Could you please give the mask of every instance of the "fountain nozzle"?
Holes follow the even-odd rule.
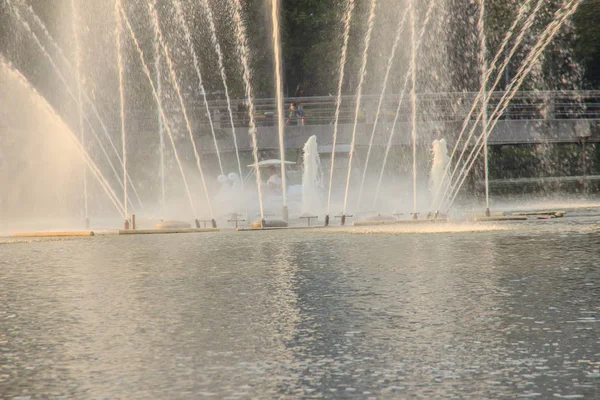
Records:
[[[215,219],[212,219],[211,221],[212,227],[213,229],[217,229],[217,224]]]
[[[201,227],[199,219],[195,219],[195,225],[197,229],[200,229]]]
[[[485,213],[486,217],[491,217],[491,211],[489,207],[487,207]]]
[[[130,228],[130,221],[127,219],[125,219],[124,222],[124,230],[129,230]]]
[[[328,215],[326,215],[325,220],[325,227],[328,227],[330,222],[330,216]]]

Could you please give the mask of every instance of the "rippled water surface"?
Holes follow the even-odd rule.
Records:
[[[272,232],[123,237],[110,236],[81,239],[0,244],[0,398],[164,399],[221,398],[561,398],[600,398],[600,220],[590,219],[583,222],[563,221],[540,226],[529,224],[472,232],[468,229],[450,229],[446,232],[413,234],[325,232]]]

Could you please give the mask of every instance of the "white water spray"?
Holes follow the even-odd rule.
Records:
[[[32,95],[37,103],[41,105],[48,113],[63,129],[61,129],[74,144],[89,169],[109,198],[111,202],[122,216],[126,216],[123,205],[100,170],[78,140],[76,136],[60,116],[48,102],[30,83],[19,71],[15,69],[0,55],[0,66],[9,73],[25,87]]]
[[[417,108],[416,85],[416,35],[415,4],[415,0],[411,0],[410,5],[411,47],[411,58],[410,62],[411,78],[411,88],[410,92],[411,102],[411,136],[412,140],[413,172],[413,214],[416,218],[417,212],[417,142]]]
[[[30,16],[60,57],[69,70],[75,71],[75,69],[71,64],[70,60],[66,57],[62,49],[51,35],[45,25],[30,5],[25,7]],[[27,22],[23,20],[18,10],[13,5],[13,9],[17,18],[32,37],[50,63],[61,80],[65,85],[66,89],[72,98],[77,101],[63,76],[61,71],[55,63],[53,59],[41,43],[35,32],[32,30]],[[103,133],[119,162],[122,164],[122,160],[120,152],[116,147],[101,116],[96,106],[85,91],[82,91],[83,98],[89,106],[95,117],[100,124]],[[105,156],[110,167],[113,171],[121,187],[123,186],[123,182],[104,146],[85,112],[83,118],[90,131],[99,145],[101,150]],[[128,176],[131,188],[140,207],[144,207],[136,188],[130,176]],[[11,0],[6,0],[7,4],[11,4]]]
[[[343,83],[344,79],[346,62],[347,58],[349,37],[350,33],[350,28],[353,12],[355,5],[354,0],[348,0],[346,4],[346,9],[343,21],[344,29],[343,44],[340,58],[338,88],[336,104],[335,118],[332,147],[330,172],[329,177],[327,208],[327,217],[330,213],[333,179],[333,173],[335,165],[335,160],[340,111],[341,109]]]
[[[386,71],[379,99],[374,122],[371,134],[362,177],[357,204],[357,210],[360,211],[361,204],[365,181],[373,145],[375,135],[378,125],[379,118],[386,92],[389,78],[395,58],[397,49],[399,45],[409,9],[406,9],[403,14],[400,23],[398,26],[395,39],[388,62]]]
[[[175,0],[173,4],[175,8],[177,20],[183,31],[187,46],[192,58],[196,74],[199,81],[199,90],[203,98],[214,144],[218,160],[221,175],[225,175],[222,163],[221,156],[215,131],[214,124],[205,89],[201,70],[200,61],[194,47],[190,31],[185,19],[180,0]],[[159,23],[155,20],[155,24]]]
[[[145,74],[152,89],[152,92],[158,107],[161,117],[165,123],[164,125],[172,146],[174,155],[180,171],[190,205],[192,211],[196,220],[198,218],[196,210],[183,167],[175,143],[172,131],[169,124],[160,99],[157,92],[149,69],[146,64],[144,54],[136,37],[129,20],[124,10],[120,7],[120,11],[131,38],[135,45]]]
[[[311,213],[315,216],[322,209],[322,202],[321,195],[323,188],[323,176],[320,158],[318,151],[317,137],[312,135],[306,143],[303,150],[303,168],[302,191],[302,213]]]
[[[446,168],[450,161],[450,158],[448,154],[448,147],[445,139],[433,140],[432,150],[433,160],[430,175],[429,185],[430,187],[430,193],[433,195],[449,184],[448,180],[445,174]]]
[[[364,45],[361,69],[360,70],[360,75],[357,93],[355,114],[353,131],[350,148],[346,186],[343,209],[342,215],[346,216],[349,190],[352,171],[352,163],[355,150],[356,134],[358,124],[358,120],[360,112],[362,94],[363,86],[367,70],[367,64],[372,32],[375,19],[375,11],[377,3],[377,0],[371,0],[367,31],[364,40]]]
[[[120,110],[121,126],[122,148],[123,171],[124,209],[126,220],[128,217],[128,204],[127,181],[127,162],[126,139],[125,114],[124,78],[124,70],[122,54],[122,21],[120,9],[121,9],[121,0],[116,0],[114,9],[116,25],[116,38],[117,56],[119,80]]]
[[[397,107],[396,112],[388,140],[376,191],[373,205],[376,209],[386,167],[394,136],[396,132],[396,127],[399,119],[401,107],[402,107],[409,82],[412,76],[412,68],[409,68],[405,76],[402,90],[401,90]],[[435,7],[439,3],[435,0],[430,0],[424,21],[421,28],[418,42],[416,45],[416,50],[418,51],[421,45],[427,26],[428,26]]]
[[[223,85],[232,132],[233,140],[239,172],[239,176],[243,176],[242,166],[240,158],[237,136],[232,107],[225,67],[224,64],[224,56],[219,42],[217,37],[217,33],[213,14],[208,0],[201,0],[200,3],[207,15],[209,26],[211,33],[211,40],[217,54],[218,64]],[[244,183],[242,179],[240,183],[243,193],[244,189]]]
[[[283,200],[283,208],[287,207],[287,187],[285,165],[284,118],[283,90],[281,58],[281,47],[279,25],[279,0],[271,0],[272,7],[271,12],[273,31],[273,43],[275,67],[276,92],[277,106],[278,127],[279,145],[281,165],[282,192]]]
[[[71,0],[72,14],[72,28],[74,41],[75,71],[75,75],[77,91],[79,122],[79,129],[81,146],[85,149],[84,114],[82,95],[81,68],[80,40],[78,26],[79,28],[79,17],[76,5],[76,0]],[[84,211],[85,225],[86,229],[89,228],[88,190],[87,177],[87,169],[84,168],[82,172],[84,199]]]
[[[157,10],[153,7],[151,3],[148,3],[148,9],[150,18],[153,20],[160,45],[164,53],[171,79],[175,89],[183,115],[187,130],[192,146],[198,170],[201,178],[201,182],[205,193],[208,207],[211,218],[214,218],[212,206],[206,183],[205,176],[201,164],[201,160],[197,148],[190,121],[188,116],[187,109],[182,94],[181,90],[172,60],[169,49],[165,42],[164,42],[160,27]]]
[[[243,70],[243,75],[249,119],[249,133],[251,137],[255,170],[255,175],[258,195],[261,220],[264,220],[264,212],[262,190],[262,180],[258,157],[258,145],[256,131],[255,110],[252,84],[251,79],[251,72],[249,64],[249,52],[248,48],[246,28],[241,16],[242,8],[240,0],[229,0],[231,8],[235,26],[237,49],[241,62]]]

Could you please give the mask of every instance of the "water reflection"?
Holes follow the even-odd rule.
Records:
[[[405,398],[465,397],[469,398],[599,396],[600,342],[598,314],[600,307],[600,271],[597,266],[600,241],[593,222],[540,228],[523,225],[518,229],[471,233],[392,235],[360,235],[292,232],[255,235],[232,234],[150,237],[100,237],[93,240],[45,241],[2,245],[0,263],[0,393],[8,399],[16,396],[86,398],[196,398],[200,397]]]

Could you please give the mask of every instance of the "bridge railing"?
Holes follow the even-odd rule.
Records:
[[[556,120],[579,119],[600,119],[600,91],[564,91],[560,92],[537,91],[533,92],[517,92],[500,118],[504,120]],[[420,93],[417,97],[418,117],[419,121],[464,121],[478,93]],[[334,123],[337,103],[334,96],[316,97],[286,98],[284,102],[284,116],[288,125],[329,125]],[[407,92],[400,103],[400,94],[386,95],[383,101],[379,118],[380,123],[392,123],[396,116],[400,122],[410,120],[411,111]],[[255,112],[254,116],[258,126],[273,126],[277,124],[276,100],[271,98],[254,100]],[[365,95],[362,100],[358,115],[358,123],[373,123],[380,97],[375,95]],[[209,108],[214,121],[224,128],[231,126],[226,102],[221,99],[209,101]],[[339,119],[340,123],[353,123],[356,115],[356,96],[344,96],[341,101]],[[233,99],[232,104],[234,124],[238,127],[248,126],[249,122],[248,108],[245,99]],[[487,114],[491,115],[505,92],[494,92],[491,96]],[[191,105],[202,120],[207,120],[206,109],[199,101]],[[477,104],[476,111],[471,118],[475,120],[481,109]],[[304,109],[304,119],[298,114],[298,105]]]

